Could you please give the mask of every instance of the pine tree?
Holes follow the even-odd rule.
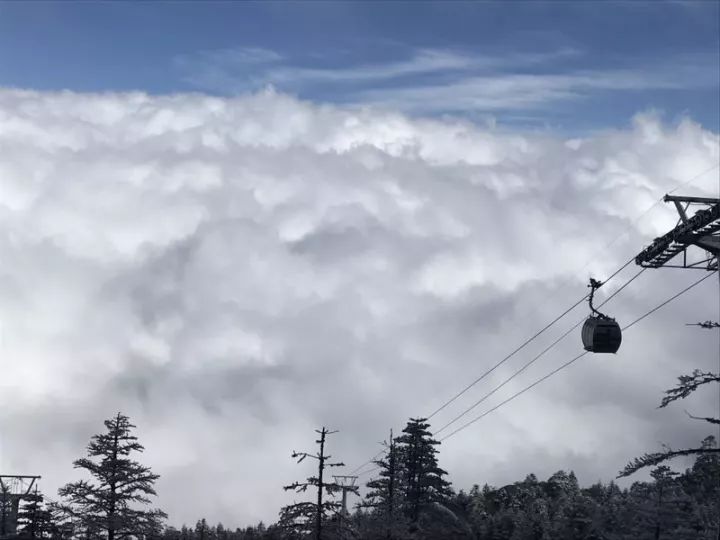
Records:
[[[376,477],[367,482],[368,491],[361,507],[372,509],[371,513],[361,519],[363,526],[362,536],[369,538],[398,539],[406,536],[407,524],[401,509],[404,498],[404,491],[401,481],[401,469],[402,465],[397,446],[391,431],[389,441],[383,443],[385,450],[383,455],[372,463],[379,469]]]
[[[161,522],[167,515],[158,509],[148,510],[137,508],[151,504],[149,497],[156,495],[154,484],[160,475],[152,473],[150,469],[131,459],[129,454],[145,450],[132,433],[134,427],[126,416],[119,413],[115,417],[104,422],[107,432],[92,437],[87,449],[88,457],[74,461],[74,467],[89,472],[93,481],[82,480],[67,484],[57,492],[66,500],[60,507],[73,518],[88,538],[100,535],[110,540],[121,540],[130,536],[157,535],[161,529]]]
[[[678,479],[684,490],[695,503],[694,513],[695,519],[694,527],[699,533],[705,531],[720,531],[720,514],[718,507],[720,499],[720,454],[703,453],[697,457],[691,469],[689,469]],[[716,448],[717,444],[714,436],[709,436],[703,440],[701,447],[707,449]],[[720,532],[714,538],[720,537]]]
[[[720,449],[714,446],[702,446],[698,448],[691,448],[675,451],[667,447],[661,452],[647,453],[631,462],[620,472],[618,477],[630,476],[641,468],[658,465],[676,457],[696,455],[720,455]],[[712,383],[720,383],[720,374],[696,370],[690,375],[683,375],[678,378],[679,382],[674,388],[666,391],[666,395],[662,400],[659,408],[664,408],[676,400],[684,399],[704,385]],[[720,418],[712,417],[699,417],[691,416],[691,418],[703,421],[715,426],[720,425]],[[718,534],[720,539],[720,530]]]
[[[390,441],[383,443],[386,449],[383,455],[378,459],[372,462],[375,466],[379,468],[378,477],[371,480],[366,484],[368,491],[366,495],[366,501],[363,506],[374,508],[377,514],[381,515],[388,518],[395,515],[398,505],[398,493],[400,492],[399,477],[399,472],[400,464],[398,458],[397,446],[390,431]]]
[[[231,535],[231,532],[227,529],[226,529],[222,523],[218,523],[216,527],[216,536],[217,540],[229,540]]]
[[[610,482],[606,487],[601,483],[596,484],[586,491],[600,506],[599,525],[608,537],[616,538],[622,529],[622,514],[625,504],[625,497],[623,492],[614,482]]]
[[[676,479],[679,473],[672,471],[668,466],[658,466],[650,472],[651,476],[655,482],[654,488],[655,496],[655,506],[656,510],[655,514],[654,539],[659,540],[663,534],[666,536],[669,528],[673,527],[674,516],[670,507],[670,501],[673,489],[676,484]]]
[[[190,529],[187,525],[183,524],[180,530],[180,540],[194,540],[194,531]]]
[[[18,527],[17,531],[20,536],[33,539],[38,538],[48,538],[53,532],[53,517],[50,510],[46,507],[43,501],[43,495],[36,490],[33,494],[25,497],[22,505],[18,514]]]
[[[306,537],[314,531],[316,540],[321,540],[323,527],[328,518],[328,514],[337,512],[341,507],[340,503],[322,499],[326,496],[341,490],[341,486],[334,482],[324,481],[326,468],[344,466],[344,463],[332,463],[328,461],[332,456],[325,454],[326,436],[337,431],[329,431],[324,427],[320,430],[315,431],[321,436],[316,442],[319,446],[319,451],[316,455],[305,452],[293,452],[291,456],[301,462],[309,457],[318,461],[318,475],[309,477],[305,482],[296,482],[283,488],[287,490],[293,490],[297,492],[304,492],[310,487],[314,487],[317,495],[317,503],[311,502],[302,502],[287,506],[281,509],[279,527],[286,534],[288,539],[301,538]]]
[[[676,450],[666,447],[660,452],[646,453],[639,458],[634,459],[619,473],[618,477],[628,477],[642,468],[655,466],[677,457],[690,456],[710,457],[717,458],[720,454],[720,448],[713,444],[706,444],[714,439],[710,438],[705,440],[700,447]],[[666,391],[666,396],[661,400],[660,409],[678,400],[684,399],[704,385],[715,383],[720,383],[720,373],[704,372],[696,370],[690,375],[680,375],[678,384],[673,388]],[[701,417],[693,416],[688,413],[692,419],[703,421],[714,426],[720,426],[720,418],[711,416],[707,417]],[[711,526],[716,530],[713,534],[716,540],[720,540],[720,519],[710,518]],[[712,482],[717,485],[720,481],[720,470],[711,473]],[[717,508],[720,504],[720,489],[712,498],[712,504]]]
[[[441,443],[433,439],[425,418],[411,418],[403,430],[403,435],[396,438],[397,451],[402,465],[400,478],[405,491],[404,511],[413,524],[417,523],[423,507],[432,503],[443,503],[450,494],[450,483],[442,478],[448,473],[438,466],[436,455],[438,451],[435,447]]]
[[[205,518],[201,518],[203,519],[198,520],[195,527],[195,538],[198,540],[211,540],[211,533],[210,529]]]

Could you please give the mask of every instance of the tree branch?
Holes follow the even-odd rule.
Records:
[[[633,474],[639,470],[646,467],[658,465],[658,464],[671,459],[682,456],[716,454],[720,454],[720,448],[715,448],[702,447],[700,448],[688,449],[676,451],[669,450],[665,452],[650,453],[646,454],[639,458],[635,458],[633,461],[626,465],[624,469],[618,474],[617,478],[627,477]]]
[[[699,417],[691,415],[686,409],[685,412],[691,419],[699,420],[703,420],[712,424],[719,425],[720,425],[720,419],[715,418],[711,417]]]
[[[703,372],[699,370],[694,370],[692,375],[683,375],[678,378],[679,382],[676,387],[666,391],[667,396],[663,398],[659,408],[663,408],[674,401],[685,398],[701,386],[713,382],[720,382],[720,375],[709,372]]]

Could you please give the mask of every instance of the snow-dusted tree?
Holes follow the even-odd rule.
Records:
[[[720,514],[718,510],[720,503],[720,454],[704,452],[698,455],[691,469],[687,470],[685,474],[679,478],[685,492],[696,501],[695,512],[697,519],[698,528],[705,531],[717,531],[715,540],[720,540]],[[709,449],[717,448],[717,442],[712,435],[703,440],[701,447]]]
[[[434,503],[443,503],[451,494],[450,483],[443,478],[448,473],[438,466],[437,455],[438,451],[435,447],[441,443],[433,439],[425,418],[411,418],[403,430],[403,434],[395,439],[398,455],[401,463],[400,476],[405,493],[404,508],[406,514],[413,523],[417,523],[422,507]]]
[[[662,452],[647,453],[640,457],[633,460],[620,472],[618,477],[630,476],[641,468],[654,466],[676,457],[696,455],[720,455],[720,450],[717,446],[703,445],[699,447],[677,450],[666,447]],[[696,370],[690,375],[683,375],[678,378],[679,382],[674,388],[667,390],[659,408],[665,407],[674,401],[685,398],[702,386],[711,383],[720,383],[720,374]],[[720,425],[720,418],[712,417],[700,417],[690,416],[694,419],[704,421],[713,425]]]
[[[708,458],[716,463],[720,457],[720,448],[716,445],[713,436],[704,440],[702,446],[677,450],[666,447],[660,452],[647,453],[640,457],[634,459],[620,472],[618,477],[626,477],[631,475],[642,468],[655,466],[677,457],[690,456],[697,456],[701,458]],[[720,383],[720,373],[705,372],[697,369],[690,375],[683,375],[678,378],[678,384],[665,392],[665,397],[661,400],[660,408],[664,408],[675,401],[687,398],[691,394],[707,384]],[[687,413],[693,419],[703,421],[715,427],[720,426],[720,417],[711,416],[703,417],[694,416]],[[711,476],[706,480],[716,486],[720,483],[720,470],[711,468],[705,472]],[[716,532],[716,539],[720,540],[720,519],[716,520],[712,519],[710,527],[714,528]],[[720,504],[720,490],[711,495],[711,503],[716,509]],[[715,328],[711,323],[710,328]]]
[[[141,453],[144,449],[132,432],[135,426],[131,424],[128,417],[119,412],[115,417],[104,422],[107,432],[92,437],[87,449],[88,457],[74,461],[74,467],[88,472],[92,479],[68,483],[57,492],[64,500],[60,507],[71,517],[88,538],[106,538],[110,540],[120,540],[132,536],[155,536],[159,534],[166,514],[160,510],[143,508],[151,503],[150,497],[156,495],[154,484],[160,475],[152,473],[151,469],[130,458],[130,453]]]

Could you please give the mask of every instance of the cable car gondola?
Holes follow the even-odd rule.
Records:
[[[594,353],[616,353],[620,346],[622,339],[621,329],[615,319],[599,312],[593,306],[593,299],[595,291],[603,284],[591,278],[590,281],[591,292],[589,298],[589,305],[592,313],[585,322],[582,329],[582,339],[585,350]]]

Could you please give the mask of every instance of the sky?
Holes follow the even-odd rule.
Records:
[[[686,113],[717,131],[720,112],[715,94],[718,84],[718,21],[720,14],[717,2],[502,2],[342,2],[61,2],[4,3],[0,8],[0,80],[9,87],[93,92],[138,90],[158,94],[194,91],[226,96],[261,89],[269,85],[300,98],[327,103],[373,105],[409,113],[450,115],[537,129],[577,131],[622,124],[639,109],[651,107],[666,112],[671,119]]]
[[[317,427],[334,428],[329,451],[351,471],[375,454],[391,428],[398,432],[408,418],[429,414],[586,293],[588,277],[606,278],[678,221],[673,208],[655,202],[667,192],[716,197],[720,180],[720,10],[717,2],[291,3],[0,2],[0,472],[41,475],[48,495],[80,474],[71,467],[104,420],[120,410],[131,416],[146,450],[141,459],[159,473],[158,502],[175,526],[205,517],[232,527],[276,519],[280,506],[299,499],[281,488],[313,472],[289,458],[292,450],[312,450]],[[457,489],[485,483],[501,486],[533,473],[543,478],[560,469],[574,469],[582,484],[611,479],[632,458],[647,451],[697,444],[709,431],[684,413],[707,416],[720,409],[716,392],[699,392],[678,406],[657,410],[663,391],[691,369],[718,369],[718,336],[685,324],[718,317],[718,281],[712,277],[627,331],[618,355],[590,355],[442,443],[439,460]],[[624,325],[701,277],[703,273],[667,269],[644,272],[606,307]],[[586,315],[583,305],[430,421],[436,430],[478,400]],[[579,331],[572,334],[466,417],[489,409],[581,352]],[[599,292],[605,298],[639,271],[632,263]]]

